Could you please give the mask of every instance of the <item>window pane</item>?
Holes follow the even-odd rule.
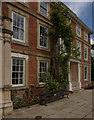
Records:
[[[45,15],[47,16],[47,12],[48,4],[45,2],[40,2],[40,12]]]
[[[23,65],[23,60],[20,60],[20,65]]]
[[[18,80],[21,82],[18,84],[23,84],[23,83],[22,79]]]
[[[77,24],[77,35],[81,36],[80,35],[81,33],[80,32],[80,28]]]
[[[13,23],[13,25],[16,26],[16,20],[14,18]]]
[[[18,84],[18,79],[17,78],[15,82],[17,83],[14,84]]]
[[[13,14],[13,25],[17,26],[15,25],[17,25],[16,20],[16,14]]]
[[[20,16],[17,16],[17,26],[20,27]]]
[[[20,69],[20,71],[23,71],[23,66],[21,66]]]
[[[24,31],[22,30],[20,30],[20,39],[23,40],[24,38]]]
[[[44,82],[42,80],[46,79],[44,75],[41,75],[46,72],[47,72],[48,66],[48,62],[42,61],[40,61],[39,72],[40,77],[39,75],[40,82]]]
[[[84,79],[87,80],[88,78],[87,79],[88,73],[88,69],[89,68],[85,67],[84,72]]]
[[[19,29],[17,27],[17,39],[19,39]]]
[[[24,39],[24,17],[16,13],[13,13],[13,38],[23,41]]]
[[[15,26],[13,29],[13,37],[16,38],[17,38],[17,28]]]
[[[77,46],[78,52],[79,53],[78,57],[81,58],[81,43],[79,42],[77,42]]]
[[[47,38],[47,34],[48,30],[47,28],[41,25],[40,26],[40,46],[45,47],[47,47],[47,42],[48,42]]]
[[[20,64],[18,59],[17,61],[17,65],[19,65]]]
[[[21,19],[21,28],[24,28],[24,20],[22,16]]]
[[[16,84],[16,79],[12,79],[12,84]]]
[[[14,65],[16,60],[14,59],[13,59],[12,62]]]
[[[24,65],[25,67],[24,63],[24,59],[13,58],[12,61],[12,84],[22,84],[24,79]]]
[[[87,59],[87,53],[88,51],[86,46],[85,45],[84,52],[84,58]]]
[[[24,77],[23,76],[23,73],[20,73],[20,78]]]
[[[13,80],[15,77],[15,73],[13,71],[12,76]]]
[[[87,40],[87,32],[84,32],[84,40]]]

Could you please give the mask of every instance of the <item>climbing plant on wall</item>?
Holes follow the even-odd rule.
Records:
[[[53,9],[51,13],[50,14],[50,19],[53,25],[50,30],[49,32],[49,36],[50,36],[52,40],[53,38],[53,48],[52,59],[53,73],[52,71],[53,78],[55,73],[56,67],[56,61],[58,61],[59,65],[59,73],[60,73],[58,78],[62,81],[61,82],[65,80],[68,81],[68,74],[69,70],[68,66],[68,62],[71,57],[71,55],[75,53],[77,55],[78,52],[77,51],[76,47],[72,45],[72,43],[74,39],[75,35],[72,31],[71,25],[69,17],[69,12],[67,8],[64,9],[63,4],[63,3],[59,2],[61,3],[53,3]]]
[[[74,39],[75,35],[72,31],[71,25],[69,17],[69,11],[68,9],[63,7],[63,3],[59,2],[61,3],[52,3],[52,7],[53,7],[52,11],[50,13],[50,20],[52,23],[53,24],[49,31],[49,35],[51,39],[53,42],[52,54],[51,65],[50,74],[47,74],[47,76],[50,75],[50,77],[47,77],[52,79],[48,80],[50,79],[46,80],[46,82],[45,87],[50,89],[51,88],[52,90],[52,87],[50,87],[54,85],[56,89],[56,85],[59,88],[61,88],[63,84],[66,85],[68,84],[68,77],[69,69],[68,64],[69,60],[73,54],[77,55],[78,53],[78,51],[75,46],[72,45],[72,43]],[[58,70],[59,72],[56,75],[56,73]]]

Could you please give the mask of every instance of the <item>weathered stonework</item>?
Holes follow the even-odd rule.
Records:
[[[0,103],[0,109],[2,116],[9,114],[13,111],[13,108],[11,98],[10,88],[11,80],[11,61],[10,57],[11,49],[11,40],[13,32],[11,30],[11,21],[12,23],[11,19],[7,18],[8,17],[3,17],[2,20],[2,32],[0,32],[0,63],[1,67],[0,72],[0,98],[1,96]]]

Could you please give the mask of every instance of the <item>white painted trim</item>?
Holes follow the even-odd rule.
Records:
[[[70,61],[69,60],[68,65],[70,69],[71,62],[74,62],[78,63],[77,70],[78,68],[77,74],[78,74],[77,87],[79,89],[81,89],[81,82],[80,78],[81,80],[81,75],[80,62],[78,61],[79,62],[75,61]],[[71,76],[72,78],[71,73],[68,74],[69,80],[69,91],[73,91],[72,85],[72,81]]]
[[[45,83],[43,82],[39,82],[39,85],[45,85]]]
[[[70,59],[70,63],[71,62],[81,63],[79,60]]]
[[[23,58],[27,60],[29,59],[29,56],[28,55],[24,55],[19,53],[11,53],[11,57],[14,57]]]

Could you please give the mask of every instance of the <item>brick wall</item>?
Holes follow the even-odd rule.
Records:
[[[29,56],[28,73],[28,87],[30,87],[30,84],[36,84],[37,82],[37,67],[38,69],[37,62],[37,58],[40,53],[41,56],[45,55],[45,57],[49,56],[50,57],[52,53],[51,52],[50,50],[48,53],[48,51],[37,49],[37,20],[39,20],[43,22],[45,21],[47,25],[48,24],[49,25],[48,21],[49,22],[50,22],[49,19],[46,18],[42,16],[38,13],[38,4],[35,2],[30,2],[32,3],[28,3],[26,7],[25,5],[18,3],[13,3],[16,5],[14,5],[10,3],[3,3],[3,8],[4,8],[2,12],[3,14],[3,16],[8,16],[9,13],[8,6],[9,5],[15,8],[15,9],[19,9],[20,10],[24,13],[28,14],[29,18],[28,36],[28,46],[25,46],[13,43],[11,45],[12,50],[16,51],[17,53],[17,49],[19,54],[19,50],[22,54],[25,54]],[[77,45],[76,44],[76,40],[80,41],[82,45],[82,56],[81,61],[80,59],[82,65],[81,74],[82,74],[81,78],[82,82],[82,86],[83,86],[85,82],[84,81],[84,65],[82,64],[85,64],[89,66],[90,64],[90,54],[89,54],[88,55],[88,62],[86,61],[84,61],[84,45],[85,43],[88,47],[90,43],[90,39],[88,35],[89,42],[87,43],[84,39],[84,31],[82,27],[81,32],[81,38],[76,36],[76,38],[73,42],[73,44]],[[43,92],[43,88],[31,88],[34,89],[35,93]],[[75,34],[76,32],[76,22],[75,24],[72,20],[72,29]],[[51,51],[53,46],[53,41],[51,40],[50,39],[50,43]],[[77,69],[74,64],[73,70],[74,72],[72,73],[75,73],[76,69]],[[73,79],[75,79],[76,74],[73,74]],[[89,78],[90,80],[90,71],[88,76]],[[88,52],[89,53],[91,52],[90,51],[90,46]],[[18,6],[19,8],[16,7]],[[58,71],[57,72],[58,74]]]

